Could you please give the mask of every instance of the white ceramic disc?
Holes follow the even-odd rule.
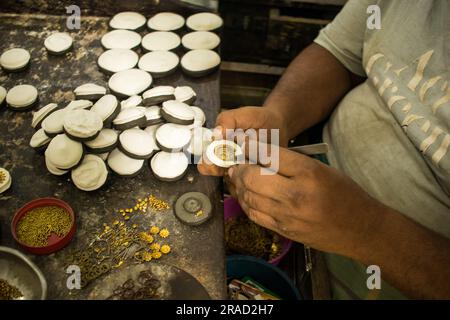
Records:
[[[174,87],[170,86],[157,86],[146,91],[142,94],[143,102],[144,105],[156,105],[168,100],[172,100],[175,98],[174,93]]]
[[[179,57],[174,53],[170,51],[152,51],[154,52],[149,52],[144,55],[140,58],[138,63],[138,67],[143,70],[157,75],[167,73],[173,70],[178,66],[179,62]]]
[[[44,119],[41,125],[44,130],[45,130],[46,134],[55,135],[63,132],[64,118],[68,111],[68,110],[64,109],[60,109],[55,111],[48,116]]]
[[[187,18],[186,23],[187,27],[192,30],[199,31],[208,31],[215,30],[219,28],[223,25],[223,19],[219,16],[215,14],[206,12],[194,14]]]
[[[187,150],[189,153],[197,156],[201,156],[206,150],[208,145],[213,141],[213,134],[212,130],[207,128],[201,127],[197,127],[192,129],[192,137],[191,141]]]
[[[118,132],[112,129],[111,129],[106,128],[101,130],[99,134],[95,139],[88,141],[84,142],[85,145],[91,149],[101,149],[106,148],[112,146],[116,144],[118,140]]]
[[[48,51],[55,53],[62,53],[66,51],[72,47],[73,41],[72,37],[67,33],[63,32],[55,32],[46,38],[44,42],[44,45]]]
[[[33,116],[31,125],[33,128],[37,128],[38,126],[43,120],[44,119],[58,108],[58,105],[55,103],[51,103],[41,108],[37,111],[33,113]]]
[[[5,169],[4,168],[0,168],[0,194],[3,193],[11,187],[12,181],[10,173]]]
[[[14,70],[18,70],[24,68],[29,62],[31,57],[29,52],[27,50],[20,48],[14,48],[4,52],[0,57],[0,64],[4,69],[14,71]]]
[[[205,123],[206,121],[206,117],[204,111],[199,107],[195,106],[191,106],[191,108],[194,112],[194,122],[190,127],[194,128],[198,127],[202,127]]]
[[[115,149],[109,154],[107,162],[109,167],[116,173],[120,175],[127,176],[131,176],[139,172],[142,168],[144,163],[144,159],[134,159],[126,155],[118,149]]]
[[[80,109],[78,110],[72,110],[67,113],[64,118],[64,130],[72,136],[83,139],[95,136],[103,127],[103,121],[101,117],[96,113],[89,110]]]
[[[135,107],[141,104],[142,100],[143,100],[141,96],[138,95],[134,95],[122,101],[121,102],[121,108],[122,110],[126,108],[133,107]]]
[[[51,138],[46,135],[44,130],[42,128],[40,129],[34,133],[30,141],[29,145],[33,148],[38,148],[44,146],[50,142],[51,140]]]
[[[138,157],[150,157],[154,150],[154,140],[151,135],[147,132],[141,129],[137,128],[131,128],[133,129],[128,129],[122,132],[119,137],[120,145],[128,154],[137,156]]]
[[[0,106],[2,105],[5,100],[7,94],[7,90],[4,87],[0,86]]]
[[[163,124],[154,124],[156,125],[152,125],[145,128],[144,131],[151,135],[152,139],[152,143],[153,143],[154,150],[159,150],[159,147],[157,146],[156,139],[156,133],[157,129]]]
[[[131,107],[121,110],[117,117],[113,120],[113,124],[115,125],[119,125],[131,122],[139,119],[145,116],[144,112],[137,107]]]
[[[135,48],[139,46],[141,42],[141,36],[136,32],[128,30],[114,30],[105,34],[101,39],[101,43],[104,48],[109,49],[131,49]]]
[[[170,12],[162,12],[156,14],[148,20],[147,26],[152,30],[161,31],[172,31],[177,30],[183,27],[185,23],[185,19],[180,15]]]
[[[114,95],[108,94],[106,95],[105,95],[101,98],[94,104],[90,110],[90,111],[94,112],[99,115],[102,120],[103,121],[104,121],[111,117],[116,111],[119,106],[118,105],[118,101],[117,99]]]
[[[155,175],[160,178],[166,180],[175,180],[180,177],[186,172],[189,162],[188,158],[186,156],[183,152],[179,152],[171,153],[163,151],[159,151],[151,160],[151,168]]]
[[[74,100],[69,103],[65,108],[67,110],[73,110],[84,109],[88,109],[92,107],[93,103],[92,101],[83,99],[79,99],[81,100]]]
[[[122,71],[113,74],[109,80],[108,85],[110,89],[117,93],[121,95],[127,96],[138,95],[142,92],[146,90],[152,83],[152,77],[149,73],[139,69],[132,69],[128,70]]]
[[[138,64],[139,57],[137,53],[130,49],[111,49],[102,53],[98,59],[98,64],[100,68],[106,71],[113,73],[134,68]]]
[[[183,36],[182,40],[182,44],[185,48],[190,50],[201,49],[207,49],[211,50],[216,48],[220,44],[220,40],[219,36],[212,32],[206,31],[196,31],[187,34]]]
[[[162,118],[161,113],[161,108],[158,106],[151,106],[146,108],[145,109],[144,114],[145,114],[147,121],[154,121],[158,120]]]
[[[66,174],[68,172],[67,170],[63,170],[58,168],[50,161],[48,157],[45,157],[45,161],[47,169],[51,174],[59,176]]]
[[[192,50],[188,52],[182,57],[181,62],[182,67],[188,71],[194,73],[200,73],[212,69],[216,67],[221,63],[221,59],[219,55],[215,51],[202,49]]]
[[[174,95],[175,90],[174,87],[170,86],[158,86],[145,91],[142,95],[143,99],[149,98],[153,98],[157,97],[162,96]]]
[[[114,29],[119,29],[136,30],[142,27],[146,24],[146,17],[141,14],[136,12],[126,11],[124,12],[120,12],[113,16],[109,23],[110,27]]]
[[[187,126],[179,125],[171,123],[167,123],[162,125],[157,129],[155,134],[156,140],[159,144],[161,146],[169,150],[180,150],[189,144],[191,137],[191,130]]]
[[[92,191],[98,189],[105,184],[108,175],[108,171],[105,162],[100,157],[96,155],[89,154],[84,157],[82,161],[78,167],[72,170],[71,175],[72,180],[76,187],[81,190],[86,191]]]
[[[74,89],[74,93],[77,98],[82,100],[83,97],[96,96],[100,95],[105,95],[106,93],[106,88],[102,86],[98,85],[94,83],[86,83],[82,85],[81,85]]]
[[[37,100],[38,96],[38,91],[34,86],[30,85],[18,85],[9,90],[7,94],[6,99],[7,104],[16,109],[26,108],[33,104]]]
[[[196,94],[194,90],[189,86],[179,86],[174,89],[175,100],[182,102],[190,101],[196,97]]]
[[[65,170],[69,169],[73,167],[79,163],[83,155],[83,148],[81,143],[70,139],[66,134],[60,134],[53,138],[45,151],[45,155],[54,166],[60,169]]]
[[[175,100],[171,100],[163,103],[162,108],[166,114],[167,114],[175,118],[185,121],[189,121],[194,120],[195,116],[194,110],[192,110],[190,106],[182,102],[180,102]]]
[[[177,34],[173,32],[161,31],[156,31],[148,34],[143,37],[141,45],[145,49],[149,51],[167,51],[175,49],[179,46],[181,42],[180,38]]]

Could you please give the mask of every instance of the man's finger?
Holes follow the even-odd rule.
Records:
[[[224,176],[224,182],[225,182],[229,193],[233,198],[237,199],[236,187],[235,186],[231,181],[228,176],[227,174],[225,175]]]
[[[306,170],[310,170],[313,166],[317,164],[316,160],[312,159],[305,155],[271,144],[264,143],[253,139],[247,139],[242,147],[245,154],[246,158],[255,163],[257,163],[271,171],[286,177],[291,177],[302,174]]]
[[[243,189],[252,191],[261,195],[267,197],[282,201],[289,195],[289,190],[293,190],[293,181],[277,174],[267,175],[262,174],[262,168],[257,165],[242,164],[231,167],[228,171],[228,175],[231,181],[238,189],[241,185]]]
[[[283,208],[283,204],[280,202],[271,198],[263,196],[257,193],[253,192],[249,190],[245,190],[243,193],[242,199],[246,204],[249,208],[257,210],[262,212],[266,212],[269,215],[275,219],[279,220],[284,218],[286,209]]]
[[[202,162],[197,164],[198,171],[203,175],[214,176],[222,176],[226,174],[226,169],[224,168],[219,167],[212,164],[209,164],[205,162]]]
[[[250,220],[263,227],[278,233],[281,231],[279,230],[278,229],[278,224],[276,220],[274,218],[267,214],[258,210],[250,208],[247,213],[247,215]]]

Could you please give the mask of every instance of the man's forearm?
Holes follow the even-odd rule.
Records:
[[[433,232],[414,222],[395,210],[384,207],[379,210],[377,220],[374,224],[359,252],[354,252],[351,257],[367,265],[379,265],[382,278],[400,290],[409,297],[422,299],[439,298],[450,299],[450,240]]]
[[[316,44],[312,44],[296,57],[291,63],[274,89],[266,100],[263,106],[276,110],[282,117],[287,127],[287,133],[290,139],[308,128],[323,120],[332,110],[344,95],[356,85],[361,79],[351,73],[330,53],[325,49]]]

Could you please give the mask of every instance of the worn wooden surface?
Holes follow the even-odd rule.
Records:
[[[49,286],[48,299],[85,298],[89,295],[90,286],[73,296],[68,294],[64,261],[69,251],[86,245],[97,229],[102,227],[103,223],[110,223],[118,217],[115,211],[119,208],[133,206],[136,199],[152,194],[167,201],[173,206],[177,197],[186,191],[200,191],[206,193],[212,201],[214,216],[207,224],[197,227],[185,226],[178,221],[171,210],[136,216],[135,221],[145,226],[156,224],[166,227],[171,231],[170,241],[173,252],[160,260],[186,270],[203,284],[212,298],[225,298],[225,261],[224,257],[222,185],[220,179],[201,176],[192,164],[186,176],[179,182],[159,182],[153,176],[146,161],[143,172],[134,178],[122,178],[110,173],[107,184],[98,191],[88,193],[80,191],[71,183],[70,176],[56,177],[47,172],[43,155],[36,153],[28,144],[34,131],[31,127],[32,112],[19,113],[2,108],[0,112],[0,165],[10,171],[13,179],[12,188],[0,196],[0,244],[18,248],[11,235],[10,225],[14,212],[28,201],[41,197],[58,197],[68,202],[77,214],[77,234],[67,248],[55,254],[41,257],[30,255],[46,276]],[[65,17],[45,14],[23,14],[0,13],[0,52],[13,47],[21,47],[30,51],[32,59],[30,67],[22,72],[10,75],[0,70],[0,85],[8,89],[19,84],[32,84],[38,88],[40,102],[38,108],[54,101],[63,107],[74,98],[72,90],[77,86],[87,82],[93,82],[106,87],[108,77],[97,70],[96,59],[103,51],[100,44],[100,38],[107,30],[108,17],[83,16],[80,31],[65,30]],[[172,76],[156,80],[153,84],[190,85],[199,94],[195,104],[202,107],[207,116],[207,126],[212,127],[219,110],[219,77],[218,73],[197,80],[187,78],[179,71]],[[63,56],[49,56],[43,45],[44,40],[52,31],[68,31],[74,39],[74,49]]]

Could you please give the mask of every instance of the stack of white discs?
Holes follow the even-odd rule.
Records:
[[[54,175],[63,175],[70,172],[72,181],[78,189],[88,191],[97,190],[107,182],[109,168],[119,176],[132,177],[141,172],[147,159],[155,177],[164,181],[173,181],[182,178],[188,168],[190,157],[200,157],[212,140],[212,130],[203,127],[206,121],[204,110],[194,105],[197,93],[189,86],[152,86],[155,78],[164,77],[176,71],[181,60],[181,69],[187,74],[193,76],[203,76],[217,69],[220,63],[220,56],[214,51],[220,43],[220,39],[215,33],[222,25],[222,19],[215,14],[203,13],[192,15],[186,19],[179,14],[168,12],[161,12],[148,19],[136,12],[121,12],[110,20],[109,26],[113,29],[100,39],[105,51],[98,59],[98,67],[109,76],[108,89],[95,83],[85,83],[74,89],[75,99],[62,108],[52,102],[33,113],[32,126],[36,131],[30,140],[30,146],[39,151],[44,151],[47,170]],[[0,87],[0,104],[4,101],[12,108],[27,109],[37,101],[37,91],[30,86],[12,89],[8,93]],[[72,47],[72,39],[67,33],[55,33],[46,39],[45,46],[51,54],[60,54],[66,52]],[[9,71],[25,68],[29,62],[29,55],[19,49],[20,61],[13,61],[11,52],[2,57],[0,65]],[[180,59],[175,52],[181,45],[189,51]],[[181,38],[177,33],[186,25],[191,32]],[[140,45],[146,53],[141,56],[135,51]],[[151,32],[143,36],[139,33],[147,26]]]
[[[70,172],[73,183],[81,190],[90,191],[96,190],[106,183],[108,175],[108,167],[119,176],[133,177],[142,171],[145,160],[150,160],[150,166],[156,178],[166,181],[173,181],[181,178],[187,170],[189,162],[189,155],[200,157],[211,140],[211,130],[202,127],[205,123],[205,114],[201,108],[188,105],[195,101],[197,95],[191,87],[185,86],[178,87],[158,86],[145,91],[142,96],[134,95],[121,102],[112,94],[108,94],[106,88],[93,83],[86,83],[74,89],[75,96],[80,99],[72,101],[64,107],[60,107],[55,103],[50,103],[33,113],[32,126],[36,131],[30,140],[30,146],[40,152],[44,151],[47,170],[54,175],[63,175]]]

